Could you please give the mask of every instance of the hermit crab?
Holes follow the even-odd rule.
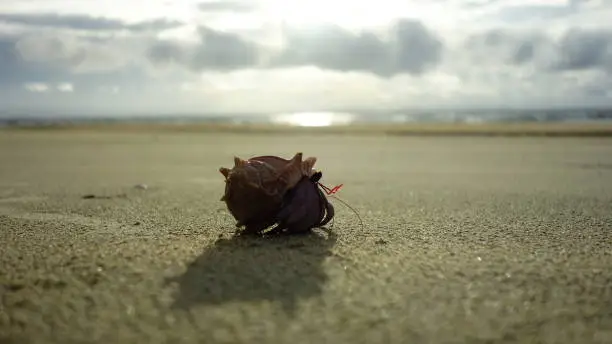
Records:
[[[273,226],[268,234],[295,233],[304,233],[316,227],[322,227],[332,220],[335,214],[334,208],[320,188],[330,195],[336,192],[342,185],[330,189],[319,183],[322,173],[313,168],[316,161],[316,157],[310,157],[304,160],[302,152],[298,152],[289,160],[276,156],[257,156],[244,160],[235,156],[233,169],[222,167],[218,170],[225,178],[225,189],[221,201],[225,202],[229,211],[237,221],[236,227],[244,227],[243,234],[260,234]]]

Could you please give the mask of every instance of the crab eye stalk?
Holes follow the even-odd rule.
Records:
[[[310,178],[311,181],[315,183],[319,182],[322,177],[322,172],[320,171],[316,171]]]

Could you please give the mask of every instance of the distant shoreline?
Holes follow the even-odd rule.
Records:
[[[475,124],[463,123],[365,124],[352,124],[321,127],[306,127],[270,124],[238,124],[216,123],[195,123],[179,124],[157,123],[91,123],[12,126],[0,127],[1,132],[49,132],[140,133],[194,133],[271,134],[356,135],[424,136],[506,136],[521,137],[530,136],[553,137],[612,137],[612,122],[513,122],[511,123],[479,123]]]

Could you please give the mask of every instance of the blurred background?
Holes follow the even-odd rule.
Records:
[[[51,0],[3,0],[0,4],[0,118],[3,126],[96,121],[127,121],[176,123],[253,123],[319,127],[350,124],[487,123],[495,122],[566,123],[603,123],[611,121],[612,87],[612,23],[612,0],[500,0],[325,1],[237,0],[215,1],[193,0],[105,1]]]
[[[612,144],[612,0],[216,0],[0,0],[0,343],[499,343],[612,343]],[[221,199],[226,184],[219,167],[232,168],[234,159],[273,154],[288,159],[298,152],[316,159],[325,186],[344,185],[338,195],[329,196],[337,212],[330,230],[275,240],[241,239],[235,235],[236,222]],[[449,137],[458,133],[488,137]]]

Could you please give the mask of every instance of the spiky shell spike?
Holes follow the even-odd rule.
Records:
[[[235,156],[234,159],[234,167],[242,167],[246,165],[247,163],[248,162],[240,158]]]
[[[222,166],[219,170],[222,175],[227,179],[229,175],[230,171],[230,169],[223,167]]]

